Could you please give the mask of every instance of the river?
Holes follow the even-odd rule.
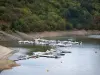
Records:
[[[61,37],[51,38],[54,39],[67,40],[68,38],[72,38],[76,40],[77,41],[82,41],[83,43],[82,45],[78,45],[66,48],[62,48],[60,49],[65,49],[72,52],[72,53],[67,54],[58,59],[50,58],[43,58],[43,57],[35,59],[34,58],[26,60],[17,61],[18,64],[20,64],[22,65],[18,67],[14,67],[13,69],[3,71],[0,75],[100,75],[100,39],[92,38],[86,36],[84,37]],[[49,39],[51,39],[50,37]]]

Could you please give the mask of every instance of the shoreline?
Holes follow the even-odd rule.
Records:
[[[93,31],[89,30],[87,31],[85,30],[75,30],[71,31],[53,31],[49,32],[47,31],[43,32],[29,33],[27,34],[36,38],[50,37],[64,36],[80,36],[93,35],[100,35],[100,31],[96,30],[91,30]]]
[[[0,34],[3,34],[1,35],[0,36],[0,41],[10,41],[14,40],[12,41],[25,40],[34,40],[36,38],[53,37],[62,36],[79,36],[94,35],[100,35],[100,31],[94,30],[93,31],[89,30],[88,31],[84,30],[77,30],[73,31],[55,31],[47,32],[49,31],[41,32],[27,33],[18,32],[18,31],[15,33],[8,33],[1,31],[0,30]],[[1,64],[0,68],[0,72],[2,72],[2,70],[9,69],[13,68],[11,67],[20,66],[15,62],[7,59],[7,58],[12,55],[12,50],[10,50],[10,49],[6,47],[0,46],[1,49],[0,54],[1,52],[0,56],[1,54],[0,59],[0,66]],[[3,36],[4,38],[5,39],[2,38]],[[7,62],[8,60],[9,62],[10,63]],[[2,65],[3,63],[3,67]],[[3,51],[4,50],[6,51]]]
[[[12,69],[12,67],[15,67],[19,65],[17,63],[13,61],[8,59],[11,55],[13,55],[12,51],[13,52],[14,51],[6,47],[0,45],[0,50],[1,48],[0,53],[0,72],[2,72],[4,70],[8,69]]]
[[[2,59],[4,60],[0,60],[0,71],[2,72],[4,70],[12,69],[14,67],[19,66],[21,65],[19,65],[14,61],[6,59]]]
[[[49,31],[39,32],[35,32],[25,33],[16,31],[15,33],[13,32],[9,33],[1,31],[0,32],[0,41],[13,41],[26,40],[33,40],[37,38],[51,37],[64,36],[80,36],[93,35],[100,35],[100,31],[98,30],[86,30],[88,31],[84,30],[74,30],[70,31]]]

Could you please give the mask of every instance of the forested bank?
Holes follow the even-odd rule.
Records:
[[[15,31],[15,30],[23,32],[32,32],[51,31],[62,30],[60,31],[67,30],[78,29],[95,30],[100,30],[100,0],[0,0],[0,30],[7,31]]]

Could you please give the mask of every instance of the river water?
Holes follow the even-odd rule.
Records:
[[[100,39],[85,37],[57,37],[55,38],[51,38],[54,39],[67,40],[68,38],[72,38],[78,41],[82,41],[83,43],[82,45],[78,45],[66,48],[62,48],[60,49],[65,49],[72,52],[72,53],[67,54],[58,59],[50,58],[41,58],[43,57],[35,59],[34,58],[26,60],[17,61],[18,64],[20,64],[22,65],[18,67],[14,67],[13,69],[3,71],[0,75],[100,75]]]

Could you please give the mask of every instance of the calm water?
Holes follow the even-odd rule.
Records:
[[[73,37],[74,39],[78,41],[82,41],[83,43],[83,45],[79,46],[75,46],[67,48],[62,48],[60,49],[65,49],[69,51],[73,51],[71,52],[73,53],[67,54],[58,59],[47,58],[43,58],[31,59],[18,61],[17,63],[21,64],[21,66],[17,67],[14,68],[10,70],[6,70],[1,73],[0,75],[100,75],[100,40],[98,39],[93,39],[86,37]],[[67,40],[69,38],[73,38],[71,37],[58,37],[56,38],[52,38],[54,39]],[[97,53],[94,52],[96,51]]]

